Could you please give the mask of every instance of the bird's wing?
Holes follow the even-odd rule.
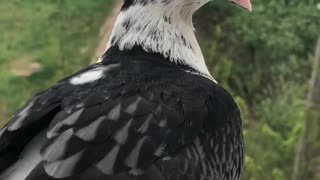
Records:
[[[70,79],[77,77],[84,71],[62,81],[55,87],[37,96],[21,109],[3,130],[0,136],[0,143],[6,145],[0,148],[5,151],[11,146],[15,146],[11,138],[32,134],[33,128],[41,124],[50,124],[47,131],[47,141],[41,150],[42,159],[45,171],[50,176],[57,178],[70,177],[81,173],[90,168],[94,168],[107,175],[111,175],[126,171],[136,174],[142,173],[146,168],[150,167],[155,160],[173,154],[186,145],[192,142],[202,128],[205,105],[200,98],[186,98],[185,91],[182,86],[176,86],[177,83],[162,83],[158,84],[151,81],[143,83],[128,79],[124,81],[118,76],[107,75],[93,83],[74,85],[70,84]],[[106,65],[97,65],[88,69],[100,68]]]
[[[60,111],[61,98],[54,88],[53,88],[46,91],[35,96],[15,114],[9,123],[3,127],[0,131],[0,173],[7,168],[19,158],[19,154],[23,151],[24,148],[40,131],[48,125],[56,113]]]
[[[14,162],[19,158],[19,154],[23,151],[24,146],[28,144],[39,132],[46,128],[57,113],[62,110],[62,104],[65,98],[69,96],[74,92],[76,87],[68,83],[67,80],[62,80],[52,87],[44,91],[37,94],[15,113],[13,117],[0,131],[0,173]],[[80,71],[73,76],[76,76],[82,73],[98,67],[101,65],[97,64]]]
[[[175,152],[186,144],[191,142],[201,127],[200,117],[198,122],[185,123],[183,104],[176,98],[170,99],[171,106],[161,97],[163,92],[161,89],[144,92],[140,90],[125,92],[116,90],[115,94],[103,93],[103,86],[98,86],[85,93],[70,97],[68,106],[56,115],[48,130],[48,135],[49,140],[42,150],[42,155],[45,162],[45,168],[48,174],[57,178],[67,177],[81,172],[87,168],[93,166],[108,175],[115,174],[128,170],[138,174],[151,165],[155,160],[169,155]],[[121,88],[119,89],[126,90],[131,88]]]

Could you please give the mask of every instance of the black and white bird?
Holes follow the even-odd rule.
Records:
[[[36,95],[20,109],[8,123],[0,130],[0,180],[7,180],[240,180],[243,169],[243,150],[242,127],[240,112],[233,98],[216,82],[207,69],[201,50],[195,37],[192,21],[192,14],[209,0],[125,0],[117,19],[106,51],[99,62],[84,69],[60,81],[52,87]],[[247,9],[251,10],[250,0],[229,0]]]

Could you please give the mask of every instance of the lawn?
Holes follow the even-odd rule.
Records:
[[[99,41],[99,30],[106,17],[111,10],[113,0],[40,0],[0,0],[0,126],[7,122],[15,111],[21,106],[37,92],[51,86],[57,81],[65,76],[70,74],[89,64],[93,53]]]

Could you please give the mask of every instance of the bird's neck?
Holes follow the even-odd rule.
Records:
[[[129,50],[135,46],[141,46],[145,51],[159,53],[174,63],[186,65],[194,69],[201,74],[207,77],[212,78],[205,63],[204,58],[199,45],[196,39],[192,22],[192,16],[193,12],[186,7],[179,7],[182,9],[177,11],[177,7],[171,8],[165,7],[165,4],[156,5],[151,3],[146,5],[137,4],[122,10],[118,16],[113,29],[111,37],[108,43],[108,47],[116,46],[121,50]]]

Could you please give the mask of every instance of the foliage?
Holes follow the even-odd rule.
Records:
[[[311,70],[315,42],[319,33],[320,25],[320,13],[319,4],[312,0],[306,1],[293,0],[289,1],[285,0],[253,0],[253,12],[249,13],[227,5],[222,1],[215,2],[204,8],[197,14],[195,22],[201,44],[209,66],[217,80],[221,84],[233,94],[241,108],[245,125],[246,159],[245,163],[246,167],[244,179],[249,180],[276,180],[291,179],[297,142],[306,118],[306,106],[304,101]]]
[[[0,39],[0,119],[0,125],[6,122],[14,111],[29,99],[34,93],[44,89],[63,77],[81,68],[89,63],[94,49],[98,40],[99,29],[111,7],[112,0],[97,0],[93,1],[81,0],[40,0],[0,0],[0,10],[1,14],[0,19],[0,30],[1,34]],[[17,62],[25,62],[25,64],[38,63],[42,66],[41,70],[25,77],[18,76],[13,73],[13,66]]]

